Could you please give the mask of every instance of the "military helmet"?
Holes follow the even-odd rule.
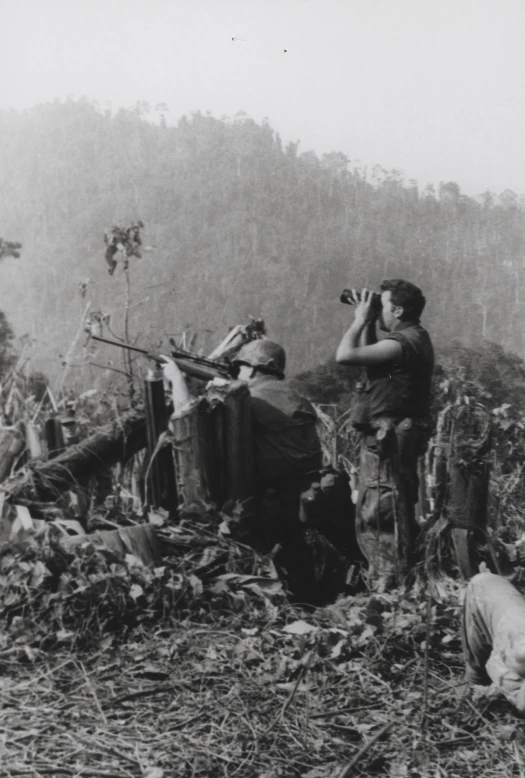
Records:
[[[245,363],[255,368],[258,367],[282,377],[284,373],[286,361],[286,357],[284,349],[278,344],[265,338],[250,341],[242,346],[233,359],[234,364]]]

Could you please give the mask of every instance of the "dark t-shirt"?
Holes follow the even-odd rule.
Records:
[[[260,484],[267,485],[273,481],[287,478],[318,470],[322,467],[322,454],[320,441],[316,429],[316,415],[311,403],[299,394],[284,381],[272,376],[262,376],[250,386],[253,432],[254,438],[256,475]]]
[[[382,416],[402,419],[407,417],[420,418],[429,415],[431,381],[434,364],[434,352],[429,333],[417,322],[400,322],[395,330],[388,333],[385,339],[397,340],[402,348],[402,355],[396,363],[368,367],[366,371],[367,375],[366,390],[368,397],[368,411],[370,421]]]

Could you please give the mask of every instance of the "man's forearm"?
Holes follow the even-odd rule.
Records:
[[[371,345],[377,342],[376,323],[374,322],[368,322],[364,328],[360,336],[358,345],[361,346]]]
[[[375,330],[375,319],[363,321],[361,317],[357,317],[344,335],[338,347],[336,354],[336,361],[340,364],[352,366],[357,365],[366,367],[398,362],[402,355],[402,349],[400,343],[392,339],[378,340]]]
[[[357,323],[354,321],[343,337],[337,349],[336,358],[337,361],[343,361],[350,357],[352,351],[361,345],[361,340],[365,335],[368,325],[365,323]]]
[[[371,321],[364,323],[357,323],[354,321],[343,337],[337,351],[336,358],[338,361],[346,358],[353,349],[373,344],[377,342],[376,327],[375,321]]]

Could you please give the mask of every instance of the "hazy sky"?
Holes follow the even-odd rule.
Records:
[[[498,193],[508,188],[525,194],[525,0],[0,0],[0,108],[25,108],[51,99],[85,95],[100,102],[101,107],[133,106],[137,100],[169,105],[168,122],[194,110],[231,117],[241,110],[258,120],[266,116],[285,141],[301,140],[300,150],[312,149],[319,153],[339,150],[365,165],[399,169],[422,184],[453,180],[473,196],[489,188]]]

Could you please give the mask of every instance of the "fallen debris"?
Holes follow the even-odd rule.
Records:
[[[458,700],[454,691],[461,683],[463,668],[458,639],[458,583],[444,582],[441,598],[433,599],[427,670],[428,694],[425,732],[420,728],[425,677],[426,599],[420,590],[347,598],[328,608],[308,612],[289,606],[278,592],[250,589],[247,568],[255,563],[260,579],[273,586],[268,563],[239,547],[234,555],[236,573],[218,573],[214,566],[228,548],[220,538],[214,546],[208,529],[199,545],[197,526],[190,525],[177,531],[186,551],[169,561],[187,581],[194,575],[191,597],[173,605],[160,622],[139,624],[123,643],[119,632],[100,631],[88,650],[71,651],[72,639],[65,633],[53,652],[43,653],[28,646],[21,664],[15,654],[0,650],[0,723],[5,761],[10,770],[1,775],[81,775],[141,778],[148,775],[166,778],[227,778],[327,778],[376,774],[396,778],[481,775],[491,778],[508,778],[525,752],[511,707],[503,699]],[[98,590],[98,600],[113,596],[112,584]],[[301,621],[316,628],[306,631],[286,628]]]
[[[71,445],[60,454],[51,460],[42,462],[37,460],[30,462],[22,469],[2,483],[1,488],[9,503],[24,502],[53,501],[65,491],[77,485],[80,480],[116,463],[127,460],[146,446],[146,424],[144,414],[141,410],[130,410],[117,419],[99,428],[95,433],[79,443]]]
[[[93,533],[66,537],[61,541],[66,548],[71,549],[80,545],[90,544],[99,550],[108,550],[124,555],[129,554],[134,556],[147,566],[151,567],[160,564],[163,554],[162,545],[153,526],[149,525],[139,525],[131,527],[121,527],[115,530],[100,530]]]

